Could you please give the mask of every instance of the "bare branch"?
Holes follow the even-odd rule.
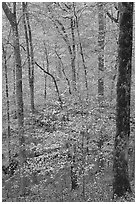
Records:
[[[118,17],[117,19],[115,18],[107,11],[106,13],[110,19],[116,23],[118,23]]]
[[[11,12],[7,4],[5,3],[7,2],[2,2],[2,7],[4,12],[10,23],[12,27],[14,27],[16,23],[14,14]]]
[[[52,78],[54,82],[58,96],[61,108],[62,108],[62,101],[60,96],[59,91],[57,84],[57,83],[54,76],[50,73],[46,71],[45,70],[45,69],[40,66],[36,61],[35,63],[41,70]]]

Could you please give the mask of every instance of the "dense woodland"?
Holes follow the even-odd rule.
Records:
[[[135,45],[134,32],[134,3],[130,2],[109,3],[104,2],[8,2],[2,2],[2,9],[2,123],[2,199],[6,202],[83,202],[134,201],[135,189],[134,179],[135,175],[135,102],[134,96],[135,84],[134,49]]]

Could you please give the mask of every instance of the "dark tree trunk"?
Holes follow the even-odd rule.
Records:
[[[71,188],[72,190],[76,190],[78,187],[77,175],[76,170],[77,172],[76,163],[76,146],[74,143],[73,149],[71,161]]]
[[[71,59],[72,73],[72,78],[73,90],[76,91],[76,70],[75,66],[76,54],[75,39],[75,34],[74,25],[75,27],[74,22],[75,24],[73,17],[71,19],[71,28],[72,42],[72,52]]]
[[[119,3],[120,18],[119,25],[119,48],[118,53],[119,65],[118,70],[117,93],[117,107],[116,114],[117,112],[116,123],[116,134],[114,148],[115,148],[114,161],[113,168],[114,172],[113,191],[114,195],[118,196],[119,197],[124,196],[126,192],[131,192],[131,189],[129,181],[128,170],[128,147],[130,131],[130,100],[131,78],[131,72],[132,50],[132,45],[133,23],[133,3],[129,3],[124,2],[126,3]]]
[[[99,109],[100,115],[102,115],[102,111],[101,108],[103,104],[102,103],[104,99],[104,54],[105,40],[105,36],[106,22],[104,8],[104,4],[103,2],[99,2],[98,4],[97,2],[98,10],[98,47],[99,51],[98,56],[98,95]],[[101,127],[99,135],[98,143],[98,147],[99,153],[97,162],[98,168],[98,172],[101,172],[103,170],[104,166],[104,162],[102,150],[104,142],[103,130],[103,127]]]
[[[23,101],[22,82],[22,67],[21,62],[20,47],[18,29],[18,27],[16,13],[16,4],[14,1],[13,6],[13,14],[5,2],[3,2],[2,5],[4,11],[11,25],[13,31],[14,49],[15,60],[16,72],[16,90],[17,108],[18,126],[19,143],[20,147],[20,167],[21,177],[20,190],[20,194],[24,194],[25,186],[24,178],[22,175],[22,167],[24,162],[26,158],[25,151],[25,147],[24,128],[24,122],[23,105]]]
[[[34,104],[34,63],[35,65],[34,60],[34,54],[33,49],[32,36],[31,29],[30,25],[28,12],[27,9],[27,3],[22,3],[23,7],[24,23],[25,34],[27,50],[28,59],[29,73],[29,81],[30,91],[31,105],[31,109],[33,114],[35,109]]]
[[[74,156],[73,156],[71,168],[71,186],[72,184],[71,188],[72,190],[76,190],[78,187],[77,178],[76,171],[74,166],[75,162],[75,160]]]
[[[33,74],[34,75],[33,71],[34,67],[33,63],[31,63],[31,61],[33,62],[33,60],[30,59],[33,58],[33,49],[32,47],[32,52],[31,54],[30,49],[31,51],[30,46],[32,44],[31,40],[32,41],[31,37],[29,38],[28,31],[29,30],[30,35],[31,36],[31,33],[30,26],[26,25],[30,22],[28,20],[26,23],[27,13],[27,4],[23,2],[22,4],[23,14],[23,21],[25,34],[26,44],[27,52],[28,68],[29,84],[30,88],[31,108],[32,114],[34,111],[34,78]],[[28,29],[28,26],[30,28]],[[30,44],[29,42],[30,40]]]
[[[98,81],[98,92],[99,98],[104,96],[104,81],[103,77],[104,78],[103,74],[104,70],[104,50],[105,34],[105,16],[104,7],[103,3],[98,3],[98,22],[99,26],[98,41],[99,50],[98,59],[98,70],[99,74]]]

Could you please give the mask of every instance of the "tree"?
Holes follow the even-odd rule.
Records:
[[[49,74],[49,55],[45,41],[43,41],[44,48],[44,52],[46,61],[46,69],[45,72],[46,70]],[[47,91],[47,76],[44,72],[45,76],[45,80],[44,93],[44,98],[46,101]]]
[[[34,108],[35,110],[34,105],[34,54],[33,49],[32,36],[31,29],[30,25],[28,12],[27,9],[27,3],[22,2],[24,3],[22,3],[23,15],[23,21],[25,33],[26,44],[27,52],[28,65],[29,81],[30,90],[31,104],[31,108],[33,114],[34,112]]]
[[[17,108],[16,103],[16,72],[15,61],[14,59],[13,73],[13,93],[14,103],[15,109],[14,118],[17,118],[17,115],[16,106]]]
[[[99,3],[97,4],[98,8],[98,45],[99,49],[98,58],[98,90],[99,108],[100,114],[102,114],[101,109],[102,103],[101,103],[103,99],[104,95],[104,56],[105,38],[105,29],[106,25],[105,19],[104,5],[103,3]],[[102,151],[102,149],[104,142],[103,127],[101,127],[99,135],[98,144],[98,148],[100,153],[97,161],[98,163],[98,171],[100,172],[104,167],[104,161]]]
[[[20,167],[21,167],[22,167],[26,157],[25,152],[25,146],[24,129],[24,123],[23,104],[23,100],[22,81],[22,68],[21,61],[20,48],[19,35],[18,30],[18,26],[16,10],[16,4],[14,1],[13,6],[13,11],[12,13],[10,9],[7,4],[8,3],[3,2],[2,5],[3,10],[12,28],[13,33],[14,49],[15,60],[16,68],[16,91],[17,105],[17,109],[18,127],[19,142],[20,148]],[[22,170],[21,173],[21,178],[20,189],[20,193],[23,194],[24,192],[25,183],[22,174]],[[20,168],[20,171],[21,169],[23,168]]]
[[[55,52],[57,57],[59,61],[59,65],[62,69],[62,71],[67,82],[69,89],[69,94],[72,94],[71,89],[71,85],[69,80],[65,72],[65,70],[63,62],[60,55],[57,51],[56,45],[55,47]]]
[[[35,63],[37,66],[38,67],[46,74],[52,78],[55,85],[58,96],[59,101],[60,105],[61,109],[62,107],[62,102],[59,91],[57,84],[57,83],[54,76],[48,72],[46,71],[45,70],[45,69],[40,66],[36,61]]]
[[[113,190],[116,195],[126,187],[120,187],[118,182],[121,178],[121,183],[126,180],[122,173],[127,174],[128,185],[132,184],[133,194],[128,194],[128,200],[134,200],[134,180],[132,180],[132,172],[134,145],[134,65],[132,69],[130,127],[130,137],[126,136],[125,125],[127,129],[127,125],[124,115],[123,105],[117,108],[119,112],[117,123],[121,121],[120,126],[117,125],[117,132],[120,136],[115,140],[116,134],[116,84],[118,76],[123,78],[121,80],[122,87],[126,87],[127,80],[123,79],[127,70],[124,65],[124,71],[118,68],[120,60],[119,50],[123,48],[119,46],[119,40],[118,42],[120,24],[117,15],[118,3],[100,3],[102,16],[104,18],[104,33],[99,32],[99,12],[98,3],[72,2],[43,2],[20,3],[6,2],[6,8],[11,15],[8,20],[3,10],[3,30],[2,34],[3,42],[3,85],[3,110],[2,114],[3,124],[2,166],[3,194],[3,201],[54,201],[58,202],[68,201],[72,202],[79,201],[87,201],[91,202],[106,201],[111,201]],[[22,127],[18,125],[19,118],[18,109],[19,102],[15,104],[13,92],[16,94],[17,88],[16,86],[19,80],[22,84],[23,112]],[[35,81],[34,86],[34,96],[36,109],[32,114],[31,99],[31,84],[32,64],[34,64]],[[15,48],[15,41],[18,42],[18,52],[20,56],[19,66],[17,68],[17,54]],[[98,91],[98,80],[101,78],[103,82],[103,87],[100,95]],[[117,102],[122,95],[122,104],[129,99],[123,99],[127,93],[127,88],[124,93],[120,92]],[[20,146],[18,135],[20,128],[24,140]],[[15,23],[18,31],[18,35],[14,35],[13,30]],[[113,98],[110,102],[111,85],[113,85]],[[17,71],[22,69],[21,78],[17,78]],[[11,150],[11,163],[8,159],[8,150]],[[35,58],[31,57],[31,42]],[[8,133],[10,136],[11,144],[8,146]],[[15,107],[17,110],[17,118],[14,117]],[[77,82],[73,84],[74,74]],[[11,133],[7,131],[10,123]],[[127,170],[127,154],[128,156],[128,173]],[[119,116],[121,109],[122,113],[121,119]],[[126,199],[124,198],[116,199],[115,201]],[[98,67],[102,65],[102,72]],[[132,42],[134,46],[134,34]],[[28,13],[29,21],[27,21],[27,15]],[[121,54],[125,53],[122,49]],[[113,172],[113,163],[114,165],[114,175]],[[10,120],[7,120],[7,114]],[[130,192],[130,186],[127,191]],[[134,54],[134,47],[132,49]],[[116,65],[116,58],[118,61]],[[127,63],[129,67],[130,62]]]
[[[125,3],[119,3],[120,18],[119,21],[119,40],[118,44],[119,48],[118,51],[118,55],[119,65],[118,70],[119,76],[118,74],[117,89],[117,94],[116,117],[116,133],[114,147],[114,160],[113,169],[114,173],[113,190],[114,195],[119,196],[117,197],[124,196],[126,192],[131,192],[131,189],[129,181],[128,170],[128,147],[130,131],[130,94],[131,84],[132,52],[132,44],[133,22],[133,3],[127,3],[129,2]]]
[[[83,51],[83,49],[80,36],[79,25],[78,17],[76,11],[76,6],[74,2],[73,5],[75,19],[76,27],[78,36],[80,51],[80,53],[82,60],[84,70],[85,78],[85,85],[87,92],[87,100],[88,98],[88,88],[87,73],[87,69],[85,61],[85,57]]]
[[[98,60],[98,69],[99,73],[98,84],[98,92],[99,98],[103,96],[104,94],[104,82],[103,78],[104,66],[104,48],[105,44],[104,46],[105,38],[105,18],[104,7],[103,3],[98,3],[98,21],[99,25],[98,42],[99,49]]]
[[[8,129],[8,139],[7,137],[8,141],[8,149],[9,163],[11,160],[11,152],[10,141],[11,133],[10,118],[10,111],[9,113],[10,109],[9,94],[9,88],[8,77],[8,73],[7,68],[8,70],[7,63],[7,58],[6,47],[5,49],[4,45],[2,45],[3,52],[4,64],[5,74],[6,90],[6,97],[7,109],[7,113]]]
[[[65,28],[65,26],[61,20],[56,18],[53,14],[53,10],[48,6],[48,10],[51,16],[51,18],[53,22],[55,27],[62,38],[66,44],[68,49],[68,51],[70,55],[71,62],[72,74],[72,88],[74,92],[77,90],[76,83],[76,51],[76,47],[75,30],[75,24],[74,15],[70,15],[70,12],[72,12],[72,7],[70,4],[68,7],[66,3],[65,6],[65,14],[69,16],[66,17],[67,21],[68,19],[71,36],[67,31],[68,29]]]

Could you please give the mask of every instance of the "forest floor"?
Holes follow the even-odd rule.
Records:
[[[112,169],[113,163],[113,151],[115,132],[115,107],[107,104],[100,109],[96,104],[72,103],[66,102],[62,110],[58,105],[48,104],[42,108],[37,107],[37,110],[34,115],[25,110],[24,133],[25,137],[27,161],[24,167],[24,171],[26,184],[26,189],[25,196],[21,197],[18,197],[19,182],[20,182],[18,169],[12,177],[3,174],[3,202],[17,202],[21,201],[30,202],[44,202],[48,201],[53,202],[73,202],[71,201],[107,202],[112,201],[112,189],[113,173]],[[12,154],[19,153],[18,135],[17,126],[17,119],[13,115],[11,118],[11,150]],[[71,155],[75,152],[76,161],[75,162],[78,186],[76,190],[71,190],[71,157],[68,156]],[[3,153],[6,157],[3,161],[3,165],[8,165],[8,149],[6,131],[6,125],[3,129]],[[133,194],[128,197],[126,201],[134,201],[134,178],[130,179]],[[135,132],[134,122],[131,126],[131,141],[129,145],[133,148],[134,144],[133,140]],[[130,178],[133,170],[133,154],[129,159],[129,172]],[[121,199],[115,201],[125,201]],[[88,146],[88,151],[85,150]]]

